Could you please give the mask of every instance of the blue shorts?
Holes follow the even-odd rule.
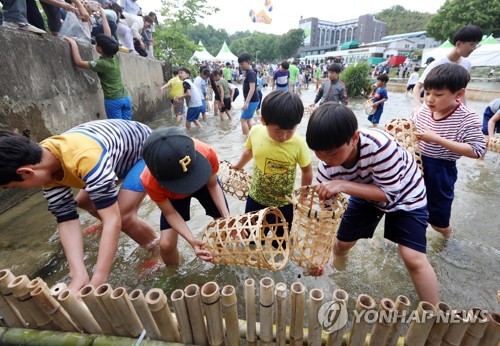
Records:
[[[391,212],[383,212],[367,201],[356,197],[350,197],[347,209],[343,217],[337,233],[338,240],[346,242],[356,241],[362,238],[372,238],[375,230],[383,215],[385,214],[384,237],[394,242],[422,253],[426,253],[426,233],[428,213],[426,207],[408,211],[399,210]]]
[[[105,99],[105,108],[106,114],[108,119],[115,119],[132,120],[132,106],[130,98],[128,96],[123,98],[118,99],[110,100]]]
[[[241,118],[241,119],[248,120],[252,119],[257,108],[259,104],[259,102],[250,102],[247,109],[242,111]]]
[[[282,213],[286,220],[288,224],[288,229],[290,230],[292,224],[293,218],[293,204],[288,204],[278,208]],[[264,209],[268,207],[259,203],[249,196],[247,198],[245,209],[245,213]],[[274,215],[267,215],[266,220],[270,225],[276,222]],[[284,232],[283,227],[279,226],[275,233],[279,236],[283,236]],[[277,248],[279,244],[278,244],[273,241],[273,245]],[[283,244],[283,247],[286,248],[286,244]]]
[[[201,113],[204,114],[206,113],[206,100],[204,99],[202,99]]]
[[[432,158],[422,155],[422,159],[424,172],[424,181],[426,186],[429,217],[429,224],[442,228],[446,228],[450,225],[451,211],[452,204],[454,197],[454,185],[457,179],[457,173],[456,162],[452,161]]]
[[[219,218],[222,216],[219,211],[206,185],[205,185],[197,191],[185,198],[181,199],[169,199],[174,208],[182,217],[184,221],[190,221],[190,202],[193,197],[197,199],[206,211],[206,215],[208,215],[214,218]],[[160,219],[160,230],[166,230],[172,228],[162,213]],[[229,209],[228,205],[224,194],[223,193],[227,208]],[[219,185],[220,187],[220,182],[217,178]]]
[[[145,164],[144,160],[140,158],[140,160],[136,162],[134,166],[128,171],[122,183],[121,188],[124,189],[133,191],[138,192],[146,192],[144,188],[140,179],[140,176],[144,170]]]
[[[277,86],[276,85],[275,90],[283,90],[288,91],[289,89],[288,85],[286,86]]]
[[[494,114],[490,107],[488,106],[485,111],[483,117],[482,131],[484,135],[488,135],[488,124],[489,120],[493,117]],[[500,121],[497,121],[495,125],[494,131],[495,133],[499,133],[500,131]]]
[[[368,115],[368,120],[374,124],[379,124],[380,119],[383,112],[383,108],[379,108],[381,109],[377,109],[375,113],[369,116]]]
[[[202,106],[198,106],[200,107],[188,107],[186,118],[187,121],[189,122],[193,122],[198,119],[200,114],[201,114],[202,108]]]

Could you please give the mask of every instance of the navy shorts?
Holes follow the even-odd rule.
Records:
[[[176,211],[180,214],[184,221],[190,221],[190,206],[191,198],[196,198],[200,203],[206,211],[206,215],[208,215],[214,218],[219,218],[222,216],[219,211],[206,185],[204,186],[189,196],[185,198],[181,199],[170,199],[170,201]],[[160,219],[160,230],[166,230],[172,228],[162,213]],[[225,195],[224,196],[226,205],[229,209]],[[220,187],[220,183],[218,180],[219,185]]]
[[[375,230],[383,215],[385,214],[384,234],[384,238],[422,253],[426,253],[426,233],[428,213],[427,208],[425,207],[409,211],[399,210],[391,212],[383,212],[367,201],[356,197],[350,197],[347,209],[343,217],[337,233],[337,239],[341,241],[348,242],[356,241],[362,238],[372,238]]]
[[[422,156],[423,168],[425,173],[424,177],[427,193],[427,198],[430,224],[444,229],[450,225],[451,211],[452,204],[454,197],[454,186],[457,179],[457,173],[456,162],[447,160],[437,159],[425,156]]]
[[[383,112],[383,108],[379,108],[381,109],[377,109],[375,113],[369,116],[368,115],[368,120],[374,124],[379,124],[380,119]]]
[[[202,111],[202,106],[198,106],[200,107],[189,107],[187,111],[186,119],[188,122],[192,122],[197,121]]]
[[[293,204],[288,204],[278,208],[282,213],[286,220],[288,224],[289,231],[293,220]],[[268,206],[260,204],[249,196],[247,198],[245,209],[245,213],[259,210],[267,208]],[[267,215],[266,219],[268,223],[275,223],[276,221],[274,215]],[[275,233],[279,236],[284,236],[284,229],[280,226]],[[273,242],[273,246],[278,247],[278,243]],[[283,247],[286,248],[286,244],[284,242]]]
[[[484,135],[488,135],[488,124],[489,120],[493,117],[494,114],[490,107],[488,106],[485,111],[483,115],[483,118],[482,131]],[[497,121],[495,125],[494,130],[495,133],[499,133],[500,131],[500,121]]]

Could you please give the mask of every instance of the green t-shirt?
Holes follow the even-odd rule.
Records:
[[[232,80],[231,69],[229,67],[225,67],[223,70],[224,77],[227,81],[231,81]]]
[[[230,98],[230,91],[228,83],[225,79],[221,78],[217,83],[223,87],[224,93],[224,99]]]
[[[311,163],[311,159],[309,149],[304,139],[296,133],[287,141],[281,143],[273,140],[269,137],[266,127],[259,124],[252,127],[245,145],[246,149],[251,149],[254,161],[253,177],[249,193],[250,197],[262,205],[280,207],[289,204],[284,195],[290,196],[294,189],[296,174],[296,166],[305,167]]]
[[[298,67],[293,64],[292,63],[289,67],[290,76],[289,77],[290,82],[295,82],[300,71]]]
[[[315,73],[315,77],[317,78],[321,78],[322,72],[321,68],[318,66],[317,68],[316,66]]]
[[[98,60],[88,62],[89,69],[97,73],[100,80],[104,95],[104,98],[108,100],[120,99],[128,96],[127,92],[125,88],[121,77],[121,73],[119,61],[116,55],[112,58],[101,58]]]

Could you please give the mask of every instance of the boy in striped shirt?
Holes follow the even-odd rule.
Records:
[[[412,120],[416,123],[424,170],[424,178],[428,193],[428,200],[429,222],[433,228],[447,238],[451,237],[452,231],[450,224],[451,208],[454,197],[454,185],[457,179],[456,161],[462,156],[479,159],[484,155],[486,146],[478,114],[461,103],[459,99],[464,95],[466,87],[470,79],[468,71],[458,64],[444,64],[436,67],[430,71],[424,82],[425,102],[421,109],[413,115]]]
[[[320,160],[316,179],[318,184],[317,191],[320,197],[324,199],[331,198],[334,194],[343,193],[350,195],[349,204],[341,222],[334,245],[333,253],[335,264],[344,258],[360,238],[371,238],[382,216],[385,215],[384,237],[398,244],[400,253],[408,270],[420,299],[434,304],[439,301],[439,287],[435,273],[426,256],[426,230],[427,224],[426,191],[421,172],[413,156],[405,150],[394,140],[386,134],[375,130],[358,130],[357,120],[352,110],[343,105],[329,103],[322,105],[315,110],[308,123],[306,139],[308,145]],[[323,267],[310,271],[314,275],[323,275]]]
[[[21,135],[8,131],[0,131],[0,187],[5,188],[17,187],[26,188],[42,187],[49,209],[57,219],[59,236],[69,265],[71,281],[68,287],[75,293],[89,283],[95,287],[107,282],[117,248],[121,230],[142,246],[152,246],[157,238],[156,232],[148,223],[137,216],[138,210],[146,194],[140,180],[140,175],[145,166],[141,151],[144,142],[151,132],[150,127],[134,121],[110,119],[89,122],[77,126],[62,134],[47,138],[39,144]],[[97,261],[93,275],[90,280],[84,261],[83,242],[77,207],[83,208],[101,220],[103,225]],[[72,188],[81,189],[74,198]],[[119,190],[117,184],[122,178],[123,182]]]

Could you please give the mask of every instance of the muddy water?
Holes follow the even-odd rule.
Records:
[[[237,288],[238,296],[243,297],[243,281],[249,277],[259,280],[265,276],[271,276],[277,282],[284,282],[288,285],[296,281],[301,281],[310,289],[314,287],[323,289],[327,299],[335,288],[345,289],[353,298],[364,292],[378,299],[385,297],[395,299],[398,294],[407,295],[413,303],[417,301],[417,296],[404,266],[400,259],[396,245],[383,240],[383,230],[380,225],[372,240],[360,240],[351,252],[346,268],[340,272],[328,266],[325,276],[319,278],[305,277],[300,267],[290,263],[281,271],[275,273],[231,266],[215,266],[197,259],[189,245],[182,240],[179,245],[183,258],[183,264],[177,268],[162,267],[155,269],[143,268],[148,255],[126,236],[122,236],[109,282],[115,287],[123,286],[129,290],[139,288],[145,291],[158,286],[169,294],[174,290],[195,283],[201,285],[213,279],[221,285],[231,284]],[[498,194],[500,190],[500,154],[488,153],[483,167],[477,165],[474,160],[464,158],[458,161],[459,176],[456,188],[456,197],[453,207],[452,222],[457,231],[454,239],[445,241],[429,227],[427,235],[429,259],[436,271],[441,287],[441,298],[456,308],[478,306],[488,309],[497,309],[496,292],[500,285],[500,206]],[[17,274],[28,273],[32,278],[36,275],[43,277],[49,284],[69,280],[67,264],[57,236],[56,224],[46,207],[40,192],[0,216],[0,268],[10,268]],[[203,129],[192,129],[189,134],[212,145],[220,158],[235,162],[244,148],[244,139],[241,134],[238,119],[236,115],[232,121],[220,122],[219,118],[208,117]],[[407,117],[412,107],[410,99],[401,94],[391,93],[382,118],[382,123],[396,117]],[[189,225],[195,234],[200,234],[210,220],[195,201]],[[96,260],[99,235],[85,235],[86,262],[90,271]],[[149,221],[155,228],[159,228],[159,211],[148,198],[140,210],[140,215]],[[370,126],[363,112],[361,100],[351,100],[350,105],[357,115],[361,129]],[[175,125],[173,119],[167,116],[155,120],[149,124],[152,128]],[[235,214],[244,212],[244,203],[228,196],[231,212]],[[81,218],[84,227],[93,226],[97,221],[82,211]],[[470,102],[469,105],[481,115],[487,103]],[[314,98],[313,87],[302,96],[305,104],[309,104]],[[298,133],[304,136],[307,123],[306,117],[298,127]],[[242,100],[241,95],[235,105],[235,114],[239,116]],[[313,166],[317,165],[317,159],[313,156]]]

